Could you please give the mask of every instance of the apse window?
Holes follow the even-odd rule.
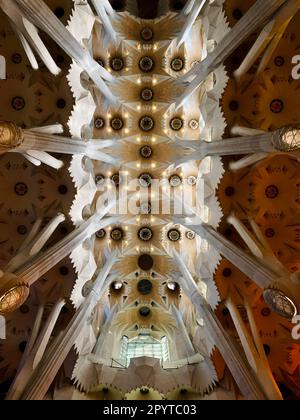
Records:
[[[167,337],[163,337],[159,340],[154,338],[149,334],[140,334],[139,336],[132,339],[130,339],[126,336],[123,337],[121,346],[120,357],[124,366],[129,367],[131,359],[142,357],[158,358],[161,362],[165,362],[169,360],[169,349]]]

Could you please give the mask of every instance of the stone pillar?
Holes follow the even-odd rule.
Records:
[[[113,76],[106,70],[98,64],[73,36],[68,30],[53,13],[47,5],[41,0],[15,0],[24,16],[38,27],[46,32],[67,54],[85,70],[102,93],[111,103],[115,104],[118,102],[117,99],[103,80],[112,81],[114,80]]]
[[[106,4],[103,4],[102,0],[91,0],[95,8],[97,13],[100,18],[105,29],[114,43],[117,43],[117,34],[112,25],[112,23],[107,13],[107,5],[108,1]]]
[[[108,1],[110,0],[99,0],[102,1],[105,8],[107,12],[110,16],[114,17],[118,14],[116,12],[111,5],[112,4]]]
[[[0,313],[4,314],[12,312],[18,309],[28,298],[30,286],[34,284],[37,280],[73,251],[77,247],[84,241],[91,236],[97,231],[115,222],[116,218],[108,218],[101,220],[115,205],[113,201],[101,214],[97,213],[87,221],[80,226],[55,245],[40,255],[30,258],[19,268],[13,273],[5,273],[1,272],[3,278],[1,282],[0,293]]]
[[[52,310],[47,320],[45,325],[40,333],[37,337],[33,337],[33,340],[31,348],[25,350],[24,359],[22,359],[19,370],[9,391],[6,397],[6,400],[17,400],[20,396],[26,385],[29,378],[34,370],[41,359],[49,342],[52,333],[58,318],[64,305],[65,305],[65,301],[63,298],[59,298]],[[32,343],[30,341],[29,345]]]
[[[190,14],[195,4],[195,1],[197,0],[187,0],[187,1],[184,7],[181,12],[181,16],[184,17]]]
[[[37,367],[24,390],[21,394],[18,399],[27,400],[42,400],[46,394],[58,371],[74,345],[78,335],[84,326],[87,320],[91,315],[93,309],[97,303],[101,292],[100,288],[111,269],[117,260],[117,253],[111,255],[100,272],[90,293],[83,304],[76,312],[63,334],[56,338],[50,349]]]
[[[272,372],[255,322],[251,308],[247,301],[243,302],[248,315],[251,333],[244,322],[242,318],[235,299],[230,293],[225,302],[225,304],[230,313],[248,361],[256,375],[261,386],[269,400],[282,400],[282,396],[272,374]]]
[[[172,304],[171,309],[173,316],[177,323],[177,329],[178,327],[177,334],[175,331],[175,336],[177,336],[179,340],[180,344],[180,349],[177,350],[179,354],[178,357],[179,359],[186,358],[194,356],[196,352],[189,336],[180,311],[173,305]]]
[[[39,278],[52,268],[60,261],[67,256],[83,242],[91,236],[97,231],[106,227],[112,223],[116,218],[107,218],[101,221],[102,217],[98,214],[96,214],[68,235],[62,240],[39,256],[34,258],[33,260],[29,260],[25,266],[20,268],[14,273],[21,281],[30,286],[36,282]]]
[[[297,310],[300,308],[300,292],[298,284],[288,272],[285,276],[278,272],[276,264],[273,269],[261,260],[249,254],[232,243],[215,230],[210,226],[205,224],[200,224],[196,226],[186,225],[187,228],[193,231],[208,242],[212,246],[224,257],[233,264],[247,276],[255,282],[264,292],[264,298],[273,311],[286,318],[291,319],[297,314]]]
[[[113,165],[118,165],[119,160],[110,156],[110,155],[100,151],[102,149],[113,146],[117,144],[114,140],[96,140],[84,141],[80,139],[76,139],[35,131],[37,130],[23,130],[23,141],[15,151],[22,152],[42,151],[46,152],[67,154],[74,155],[78,154],[86,156],[93,160],[98,160]]]
[[[267,133],[262,135],[232,138],[209,142],[203,141],[178,141],[178,145],[190,149],[194,149],[195,152],[188,154],[177,161],[176,165],[182,164],[190,161],[201,160],[209,156],[215,156],[213,155],[222,156],[254,154],[259,152],[274,153],[277,151],[273,143],[273,133]]]
[[[205,299],[185,264],[179,254],[175,251],[173,251],[173,257],[183,276],[183,282],[182,286],[194,305],[197,311],[198,317],[204,320],[206,330],[209,334],[212,341],[216,345],[225,361],[244,397],[250,400],[265,400],[266,398],[261,389],[259,383],[246,359],[242,355],[236,344],[230,335],[226,332],[212,309],[207,303]]]
[[[23,17],[17,5],[13,2],[5,0],[0,0],[0,6],[9,18],[11,25],[14,30],[19,38],[22,45],[29,61],[33,69],[37,70],[40,67],[36,59],[32,48],[36,51],[51,73],[57,76],[61,71],[54,61],[44,43],[41,39],[35,26],[30,23],[27,19]]]
[[[289,0],[275,15],[273,19],[269,23],[262,31],[254,44],[238,69],[234,73],[234,75],[238,81],[246,74],[259,58],[263,55],[256,73],[257,76],[266,68],[272,57],[276,48],[281,40],[289,24],[300,8],[300,0]]]
[[[258,380],[245,358],[241,353],[240,349],[229,334],[225,330],[214,312],[208,304],[202,301],[200,312],[203,318],[208,331],[225,361],[239,388],[244,397],[248,400],[268,400],[261,388]]]
[[[194,5],[188,13],[189,7],[188,2],[186,6],[188,8],[183,10],[184,11],[182,12],[189,16],[188,17],[184,19],[186,20],[182,30],[181,31],[178,37],[177,42],[177,46],[178,48],[184,43],[198,16],[204,6],[207,2],[207,0],[196,0],[195,4]]]
[[[208,75],[220,66],[245,40],[255,31],[265,23],[267,19],[271,17],[287,0],[257,0],[249,10],[236,24],[217,46],[213,52],[209,54],[207,58],[190,70],[182,79],[188,82],[191,78],[195,78],[188,86],[176,103],[178,109],[201,84],[206,79]]]

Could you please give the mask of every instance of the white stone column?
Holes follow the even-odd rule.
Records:
[[[172,255],[183,276],[183,281],[182,286],[188,296],[189,296],[197,311],[198,317],[204,320],[206,330],[210,334],[210,338],[216,345],[225,361],[244,397],[250,400],[265,400],[266,398],[261,389],[257,378],[245,358],[241,353],[236,344],[222,326],[214,312],[207,303],[205,299],[185,264],[179,254],[175,250]]]
[[[273,133],[266,133],[266,134],[255,136],[240,137],[232,138],[209,142],[203,141],[178,141],[178,145],[184,148],[193,150],[194,148],[195,151],[181,158],[176,161],[176,166],[192,161],[201,160],[209,156],[231,156],[238,155],[255,154],[259,152],[274,153],[277,151],[272,142],[273,137]]]
[[[255,372],[259,382],[265,394],[269,400],[282,400],[282,396],[276,383],[274,378],[257,329],[251,308],[247,301],[243,302],[248,315],[251,333],[244,322],[242,318],[235,299],[233,296],[229,295],[225,301],[225,304],[230,313],[248,361],[254,372]]]
[[[97,231],[104,228],[113,223],[116,218],[107,218],[102,221],[103,215],[96,214],[68,235],[62,240],[39,256],[28,261],[25,266],[19,269],[14,273],[18,278],[21,281],[30,286],[35,283],[38,279],[52,268],[64,258],[67,256],[83,242],[91,236]],[[115,203],[111,204],[115,206]]]
[[[117,43],[118,39],[117,34],[113,27],[112,23],[108,15],[107,10],[107,9],[103,3],[103,0],[91,0],[92,4],[93,4],[98,15],[101,20],[104,27],[106,31],[107,32],[114,43]]]
[[[100,0],[102,1],[105,8],[108,14],[113,17],[116,17],[117,13],[116,12],[111,5],[112,4],[108,1],[110,0]]]
[[[186,4],[185,5],[180,14],[181,14],[182,17],[184,17],[190,14],[195,4],[195,1],[197,0],[187,0]]]
[[[79,139],[75,139],[62,136],[29,130],[23,130],[23,142],[15,149],[11,150],[12,152],[31,153],[37,151],[75,155],[77,154],[84,155],[93,160],[96,160],[107,163],[111,165],[118,165],[119,161],[108,154],[99,150],[109,147],[112,147],[118,143],[114,140],[101,140],[101,139],[86,141]]]
[[[188,3],[187,5],[186,14],[188,16],[184,25],[177,39],[177,46],[178,48],[184,43],[198,16],[204,6],[207,2],[209,0],[196,0],[196,1],[190,11],[188,13],[189,7]]]
[[[38,336],[39,337],[35,337],[33,345],[28,352],[26,347],[26,357],[21,365],[19,370],[9,391],[6,397],[6,400],[17,400],[21,395],[32,373],[40,361],[49,342],[52,333],[58,318],[65,303],[64,299],[60,297],[54,306],[52,311],[47,320],[45,325]]]
[[[206,79],[208,75],[220,66],[250,35],[266,22],[266,20],[272,16],[286,0],[257,0],[253,6],[249,10],[236,24],[217,46],[213,52],[209,54],[207,58],[190,70],[181,80],[188,81],[194,78],[192,82],[187,87],[181,96],[176,102],[176,106],[178,109],[201,84]]]
[[[230,162],[229,167],[231,171],[238,171],[254,165],[260,162],[268,157],[268,153],[264,153],[262,152],[260,153],[252,154],[245,157],[237,161],[234,161]]]
[[[21,267],[31,258],[39,253],[50,238],[58,226],[65,220],[65,216],[60,213],[54,217],[40,233],[36,233],[33,237],[29,233],[29,238],[30,240],[26,246],[23,245],[18,251],[16,255],[11,259],[5,268],[6,272],[14,273],[17,269]],[[40,226],[41,220],[37,220],[37,226]],[[35,231],[35,225],[33,228],[33,234]]]
[[[180,311],[176,308],[176,306],[172,304],[171,309],[173,316],[175,319],[177,323],[177,327],[178,331],[176,335],[179,336],[180,344],[180,349],[177,351],[181,350],[180,354],[179,355],[179,359],[186,358],[194,356],[196,352],[189,336]]]
[[[14,399],[31,400],[42,400],[46,394],[58,371],[74,345],[77,337],[84,326],[87,320],[91,315],[92,311],[97,303],[102,292],[101,288],[111,269],[118,259],[118,255],[116,251],[108,259],[99,274],[90,293],[83,304],[76,312],[64,332],[56,338],[34,371],[32,377],[28,377],[25,387],[16,394],[14,394]]]
[[[0,6],[7,15],[14,30],[18,36],[20,40],[29,61],[33,68],[34,69],[38,69],[39,67],[38,63],[34,55],[32,48],[36,51],[52,74],[57,75],[59,74],[61,70],[56,64],[50,54],[45,45],[39,36],[36,28],[26,18],[22,17],[20,11],[15,2],[4,0],[0,0]]]
[[[26,18],[48,34],[67,54],[85,70],[96,85],[103,94],[111,103],[116,104],[118,101],[109,88],[105,83],[103,79],[110,81],[114,80],[113,76],[93,59],[88,51],[84,49],[68,30],[53,13],[47,5],[41,0],[15,0],[21,10]]]
[[[289,0],[275,15],[268,25],[264,27],[253,46],[238,69],[234,73],[234,75],[238,81],[246,74],[259,58],[259,57],[263,55],[256,73],[257,76],[265,69],[272,57],[290,22],[298,11],[300,7],[300,3],[299,0]]]
[[[245,358],[241,353],[240,349],[229,334],[225,330],[214,312],[208,304],[202,301],[200,312],[211,337],[216,344],[226,364],[234,378],[243,396],[248,400],[267,400],[266,396],[262,390],[258,380]]]
[[[299,286],[288,272],[284,277],[275,264],[273,268],[263,263],[264,262],[241,249],[225,238],[210,226],[206,224],[200,224],[196,226],[185,225],[188,229],[192,230],[212,246],[224,257],[233,264],[247,276],[255,282],[260,288],[264,290],[264,298],[270,307],[281,316],[291,319],[295,316],[300,307],[300,293]]]

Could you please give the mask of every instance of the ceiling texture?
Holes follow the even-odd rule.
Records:
[[[295,327],[300,307],[300,125],[300,74],[296,73],[300,57],[300,0],[17,0],[10,3],[0,0],[0,153],[0,399],[22,400],[181,400],[300,399],[300,328]]]

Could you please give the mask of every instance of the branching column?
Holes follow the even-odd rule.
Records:
[[[231,336],[226,332],[212,309],[207,303],[205,299],[181,257],[175,250],[173,253],[173,257],[183,276],[183,281],[182,286],[196,308],[199,318],[204,319],[206,329],[210,335],[211,339],[215,343],[226,363],[241,391],[245,398],[252,400],[265,400],[266,398],[253,371],[248,363],[241,353]]]
[[[117,103],[117,99],[102,79],[113,81],[113,76],[93,59],[88,51],[84,49],[81,45],[73,36],[54,14],[48,6],[41,0],[16,0],[16,2],[26,17],[38,27],[46,32],[67,54],[85,70],[106,98],[112,103]]]
[[[102,221],[103,216],[116,204],[112,202],[102,214],[97,213],[86,222],[76,229],[62,240],[42,254],[29,259],[25,264],[13,273],[2,273],[0,293],[0,313],[12,312],[20,307],[27,300],[29,292],[29,288],[42,276],[67,256],[83,242],[97,231],[104,228],[115,221],[116,218],[108,218]]]
[[[273,153],[277,151],[272,142],[273,137],[273,133],[267,133],[263,135],[243,137],[239,137],[215,141],[210,142],[202,141],[180,141],[178,144],[186,148],[195,150],[195,152],[188,154],[176,162],[178,164],[182,164],[190,161],[201,160],[208,156],[223,156],[255,154],[260,152]]]
[[[20,397],[20,399],[27,400],[40,400],[44,398],[59,369],[68,355],[87,320],[90,316],[93,309],[99,300],[99,297],[102,292],[102,286],[111,269],[117,260],[117,253],[111,255],[98,276],[90,293],[86,300],[77,311],[68,325],[62,336],[58,336],[38,366],[33,375],[26,388]]]
[[[205,224],[200,224],[196,226],[186,226],[204,239],[211,245],[224,257],[233,264],[257,284],[260,288],[264,290],[264,296],[266,301],[272,309],[282,316],[291,319],[295,316],[300,305],[300,294],[298,285],[287,275],[284,279],[278,272],[275,265],[274,270],[269,266],[267,266],[260,260],[241,249],[225,238],[210,226]]]
[[[195,76],[195,78],[189,85],[180,98],[176,102],[177,107],[180,107],[188,98],[200,85],[205,80],[209,74],[221,65],[246,39],[256,30],[265,23],[265,21],[273,15],[279,7],[288,0],[257,0],[253,6],[249,10],[236,24],[217,46],[214,51],[210,53],[206,59],[197,65],[184,76],[184,80],[188,81]]]

